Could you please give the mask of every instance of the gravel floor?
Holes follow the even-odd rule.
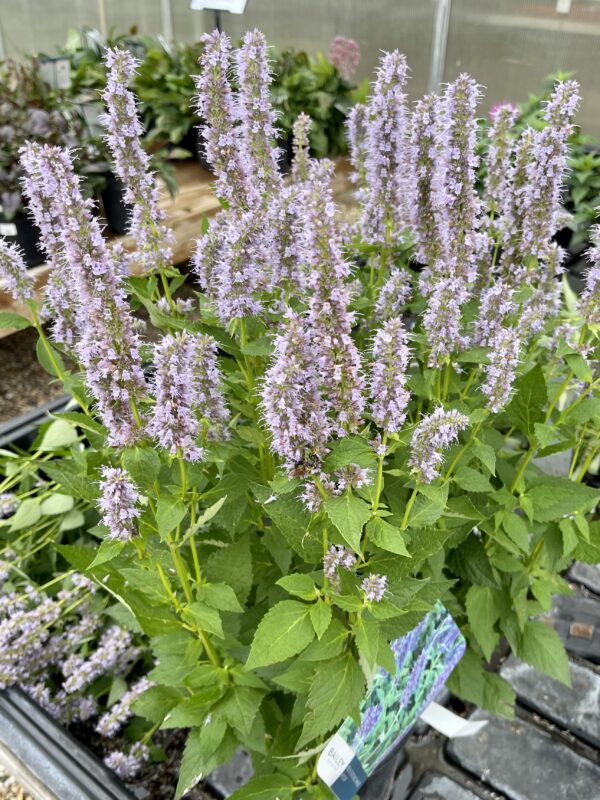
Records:
[[[37,361],[36,353],[37,333],[32,329],[26,329],[0,339],[0,423],[21,415],[65,393],[59,383],[51,383],[52,377],[45,372]]]
[[[8,774],[4,768],[0,765],[0,800],[34,800],[30,795],[26,794],[22,787],[17,783],[13,777]]]

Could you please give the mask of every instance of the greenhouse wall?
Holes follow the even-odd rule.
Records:
[[[260,27],[275,46],[327,51],[331,39],[338,34],[354,37],[360,44],[363,56],[360,77],[370,75],[381,50],[398,48],[406,54],[412,71],[411,94],[415,97],[464,71],[474,74],[486,88],[486,107],[505,99],[518,100],[538,89],[545,76],[558,70],[575,71],[582,85],[584,101],[579,121],[587,133],[600,135],[600,0],[372,0],[368,3],[349,0],[249,0],[244,15],[222,14],[222,26],[234,38],[250,27]],[[46,14],[46,0],[3,0],[0,21],[0,55],[16,57],[25,52],[51,52],[64,41],[67,28],[87,26],[104,31],[122,31],[136,25],[140,32],[193,41],[215,25],[213,11],[192,11],[187,0],[59,0],[53,2],[51,15]]]

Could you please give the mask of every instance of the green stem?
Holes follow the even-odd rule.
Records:
[[[173,542],[169,542],[169,547],[174,565],[187,601],[190,605],[193,601],[193,596],[186,569],[180,554]],[[211,662],[214,666],[219,667],[221,666],[220,660],[216,651],[206,633],[199,627],[194,628]]]
[[[408,526],[409,516],[415,501],[418,494],[418,486],[415,486],[409,499],[406,506],[402,521],[401,528],[404,532]]]
[[[597,455],[600,450],[600,447],[592,447],[589,452],[586,458],[581,467],[576,479],[577,482],[581,482],[584,478],[592,462]]]
[[[376,484],[374,498],[371,507],[373,514],[377,512],[383,487],[383,465],[385,457],[385,452],[387,445],[387,433],[384,433],[382,438],[381,447],[381,453],[378,457],[378,462]]]
[[[531,446],[525,455],[510,488],[510,492],[514,493],[522,478],[528,465],[538,451],[537,446]],[[549,406],[544,419],[544,423],[547,423],[558,401],[564,392],[568,387],[575,373],[571,369],[560,386]],[[557,420],[557,425],[560,423]]]
[[[448,481],[462,457],[474,440],[481,426],[483,421],[476,424],[472,431],[471,435],[465,444],[460,449],[448,468],[444,477],[444,482]]]

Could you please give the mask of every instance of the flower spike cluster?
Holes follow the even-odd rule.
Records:
[[[361,230],[365,241],[374,244],[389,243],[391,237],[396,238],[406,224],[406,215],[404,191],[404,179],[407,171],[406,162],[406,135],[408,115],[404,90],[408,71],[405,57],[396,50],[382,57],[367,112],[365,173],[367,189],[361,220]]]
[[[414,431],[411,443],[411,455],[408,463],[415,472],[419,480],[425,483],[429,483],[439,476],[441,466],[444,460],[443,451],[456,441],[460,432],[469,425],[469,418],[454,409],[447,411],[441,405],[431,414],[423,418]]]
[[[129,223],[129,233],[136,244],[135,258],[144,271],[150,271],[171,262],[173,237],[172,232],[163,224],[164,212],[158,206],[159,197],[157,184],[150,167],[150,158],[140,144],[143,129],[138,117],[135,97],[127,86],[134,77],[137,62],[128,50],[116,48],[105,51],[105,63],[108,70],[106,87],[102,95],[108,112],[102,118],[107,130],[106,140],[113,157],[115,172],[125,187],[125,202],[133,206]]]
[[[309,304],[309,323],[313,332],[315,347],[329,408],[332,413],[332,423],[339,436],[356,431],[361,423],[364,407],[364,378],[361,371],[360,353],[351,336],[354,315],[348,310],[349,291],[345,282],[350,272],[349,266],[343,257],[340,233],[335,217],[336,210],[331,187],[332,165],[322,160],[311,165],[310,185],[306,195],[304,227],[306,233],[305,248],[306,265],[309,271],[309,286],[312,292]]]
[[[357,193],[358,199],[365,200],[367,187],[366,168],[367,146],[366,142],[369,113],[368,108],[365,104],[357,103],[351,108],[346,121],[346,127],[350,161],[354,171],[350,177],[357,187]]]
[[[329,61],[335,66],[343,80],[350,81],[359,65],[361,58],[360,46],[354,39],[342,36],[336,36],[332,41],[330,45],[329,56]]]
[[[73,277],[69,263],[65,258],[61,238],[60,220],[55,216],[52,209],[53,195],[46,196],[37,191],[43,180],[49,177],[43,175],[44,159],[40,162],[37,157],[39,151],[26,146],[28,166],[23,178],[23,186],[28,199],[29,210],[41,235],[40,242],[50,268],[50,273],[46,287],[45,300],[46,306],[45,311],[52,319],[52,336],[55,341],[73,351],[82,329],[82,315]]]
[[[265,422],[271,433],[273,449],[283,458],[289,469],[303,463],[308,455],[315,454],[319,457],[324,453],[326,442],[329,436],[329,425],[320,391],[317,367],[313,353],[313,344],[309,328],[302,317],[289,313],[284,329],[275,339],[275,355],[272,365],[266,372],[262,388],[262,406]]]
[[[494,413],[499,412],[510,400],[512,386],[515,379],[522,344],[518,330],[511,328],[500,328],[490,341],[491,348],[489,358],[489,363],[485,368],[486,382],[481,386],[481,390],[488,400],[487,406]]]
[[[97,402],[99,414],[109,433],[109,442],[118,447],[135,442],[142,434],[141,421],[136,410],[138,402],[147,390],[141,363],[140,341],[133,324],[122,282],[122,276],[108,250],[97,220],[93,215],[91,201],[83,198],[69,153],[61,148],[30,143],[21,152],[22,163],[30,181],[30,196],[55,219],[65,260],[68,264],[80,308],[86,311],[75,350],[84,368],[88,385]]]
[[[435,269],[439,273],[455,277],[468,285],[475,280],[478,254],[482,244],[477,232],[480,226],[481,204],[478,198],[475,186],[476,171],[479,161],[476,151],[477,128],[476,109],[481,92],[475,81],[466,74],[462,74],[446,88],[440,106],[440,134],[439,150],[440,166],[434,180],[434,204],[436,208],[438,230],[442,247],[441,262]]]
[[[0,284],[4,290],[11,294],[16,301],[26,305],[33,297],[33,278],[28,273],[23,254],[17,246],[6,241],[4,237],[0,237]]]
[[[404,310],[406,305],[410,300],[412,293],[411,281],[409,271],[401,268],[392,268],[390,275],[381,288],[375,304],[375,315],[380,320],[385,321],[401,314]]]
[[[516,106],[507,103],[495,106],[490,113],[492,122],[489,135],[490,141],[486,161],[485,197],[489,213],[494,217],[498,217],[501,210],[501,200],[509,189],[509,179],[513,141],[511,132],[518,115],[518,110]]]
[[[440,100],[434,93],[425,96],[416,103],[410,122],[409,153],[409,161],[412,172],[409,207],[410,219],[416,244],[416,257],[422,264],[433,268],[441,254],[442,246],[437,225],[437,216],[434,189],[439,157],[439,127],[437,118]]]
[[[102,522],[108,529],[110,538],[125,542],[130,541],[137,536],[136,519],[140,514],[140,510],[137,506],[140,496],[128,473],[123,468],[113,468],[104,466],[102,470],[101,495],[98,506],[102,514]]]
[[[584,318],[588,325],[596,326],[600,325],[600,226],[595,226],[592,232],[592,238],[593,246],[588,250],[587,255],[591,265],[587,272],[584,292],[582,294],[581,303],[582,313]]]
[[[234,97],[230,81],[232,50],[231,41],[225,34],[215,31],[202,37],[204,48],[200,61],[200,75],[195,79],[198,91],[197,100],[197,109],[199,117],[205,121],[200,127],[207,158],[217,178],[216,189],[217,196],[226,200],[233,206],[243,202],[249,192],[249,180],[242,158],[240,130],[237,126],[237,120]]]
[[[151,434],[172,456],[180,452],[185,459],[193,462],[202,458],[203,450],[196,443],[201,431],[200,418],[204,419],[207,425],[222,432],[229,418],[220,387],[220,374],[216,359],[216,344],[210,336],[192,334],[185,331],[179,333],[165,335],[156,346],[154,355],[155,373],[154,385],[156,400],[149,428]]]
[[[375,335],[373,346],[373,362],[370,386],[370,394],[373,399],[371,410],[372,416],[377,425],[387,434],[397,433],[402,426],[406,417],[406,408],[410,399],[410,394],[406,388],[407,377],[406,373],[410,355],[407,343],[406,331],[401,318],[395,317],[386,322]]]
[[[245,34],[241,47],[236,51],[236,75],[239,88],[237,99],[237,112],[240,122],[240,131],[246,170],[252,189],[252,196],[257,195],[258,202],[264,201],[274,191],[278,188],[282,180],[278,167],[278,152],[272,141],[277,140],[276,117],[270,99],[270,89],[271,79],[266,38],[262,32],[255,30]]]

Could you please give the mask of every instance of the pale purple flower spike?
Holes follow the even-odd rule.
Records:
[[[441,466],[444,460],[443,451],[457,440],[459,432],[468,426],[470,418],[454,409],[447,411],[440,406],[432,413],[424,418],[417,426],[413,434],[411,444],[411,455],[408,463],[423,483],[429,483],[439,476]]]
[[[108,529],[110,538],[125,542],[130,541],[137,535],[136,520],[141,513],[137,505],[140,499],[139,493],[128,473],[123,468],[103,466],[102,470],[101,495],[98,506],[102,514],[102,522]]]

